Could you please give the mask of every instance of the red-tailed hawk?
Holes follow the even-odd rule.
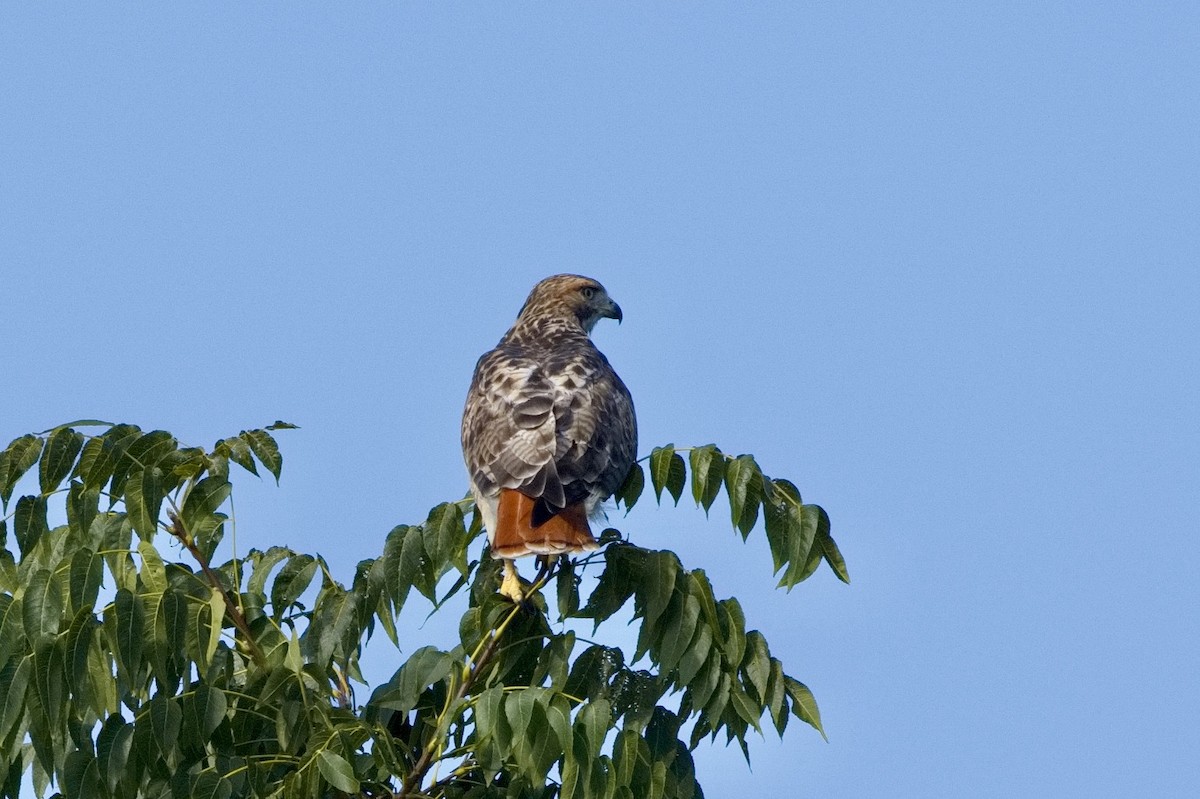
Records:
[[[489,537],[493,557],[505,559],[502,593],[519,600],[521,587],[511,559],[532,554],[551,556],[597,549],[587,521],[622,483],[636,459],[636,422],[631,395],[602,353],[590,342],[589,333],[600,318],[622,319],[622,311],[597,281],[577,275],[555,275],[539,282],[532,290],[515,323],[496,346],[478,360],[464,410],[461,437],[473,495]]]

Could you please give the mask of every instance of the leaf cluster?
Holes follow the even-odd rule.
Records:
[[[542,563],[521,604],[498,595],[499,563],[489,556],[468,501],[438,504],[421,524],[396,526],[384,539],[380,556],[361,562],[347,585],[335,579],[322,557],[278,546],[217,560],[230,519],[230,464],[279,479],[282,460],[273,432],[293,426],[280,422],[199,447],[184,447],[166,431],[145,432],[133,425],[82,422],[16,438],[0,455],[0,760],[0,797],[17,795],[28,771],[40,797],[52,786],[64,797],[324,797],[328,796],[565,797],[701,797],[691,755],[700,740],[722,734],[748,754],[747,734],[767,718],[781,736],[791,716],[822,730],[813,694],[785,671],[760,632],[748,629],[736,598],[717,599],[703,570],[686,568],[674,553],[641,548],[606,529],[600,553]],[[791,588],[825,560],[847,580],[823,510],[802,503],[793,485],[766,477],[749,456],[730,458],[713,446],[687,450],[656,448],[648,460],[652,487],[679,500],[688,474],[680,452],[689,452],[694,499],[707,510],[724,487],[736,529],[748,536],[761,509],[781,585]],[[459,607],[459,643],[448,652],[415,643],[401,613],[415,594],[439,613]],[[359,665],[364,645],[380,630],[408,658],[359,705],[353,685],[365,685]],[[597,633],[630,603],[638,638],[633,652],[602,642]],[[631,509],[646,484],[643,469],[636,465],[618,496]],[[17,489],[36,468],[36,489],[12,501]],[[67,523],[49,526],[60,504]],[[75,429],[103,425],[96,436]]]

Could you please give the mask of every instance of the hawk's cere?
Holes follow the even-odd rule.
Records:
[[[558,275],[541,280],[532,290],[515,323],[496,346],[478,360],[466,402],[461,429],[463,449],[473,495],[489,537],[492,555],[505,560],[504,593],[518,600],[521,591],[511,559],[531,554],[551,556],[597,549],[587,519],[620,486],[636,459],[636,421],[630,393],[602,354],[588,336],[599,318],[623,319],[621,310],[597,281],[577,275]]]

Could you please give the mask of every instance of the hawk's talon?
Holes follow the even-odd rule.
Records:
[[[524,594],[520,579],[517,573],[514,561],[505,559],[503,562],[503,577],[499,591],[500,594],[511,599],[514,603],[521,604],[524,600]]]

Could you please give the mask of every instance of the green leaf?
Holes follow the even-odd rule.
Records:
[[[269,431],[292,429],[299,429],[299,426],[285,421],[277,420],[269,425],[265,426],[265,429]]]
[[[98,624],[89,605],[80,608],[72,622],[65,637],[65,665],[68,688],[76,695],[76,703],[81,702],[80,696],[86,693],[88,673],[88,656]]]
[[[185,700],[185,720],[190,729],[199,731],[202,740],[207,742],[225,719],[228,711],[228,703],[225,693],[220,688],[200,683],[191,696]]]
[[[78,467],[78,472],[87,488],[98,490],[112,477],[118,464],[131,444],[141,436],[140,428],[130,425],[116,425],[99,437],[89,440],[84,446]]]
[[[43,441],[40,437],[30,434],[13,440],[0,455],[0,501],[6,509],[17,482],[37,461],[42,451]]]
[[[126,773],[134,737],[134,725],[127,723],[118,712],[108,717],[102,726],[96,740],[96,751],[100,776],[110,793],[114,792],[118,783]]]
[[[311,660],[323,668],[335,654],[340,643],[343,657],[350,657],[353,653],[353,642],[357,640],[359,631],[355,624],[357,612],[357,595],[346,590],[336,583],[326,582],[316,600],[311,623],[304,636],[304,643]]]
[[[408,660],[396,673],[390,681],[377,689],[371,698],[370,705],[404,713],[408,713],[416,707],[420,696],[426,688],[447,678],[458,662],[452,654],[439,650],[432,646],[424,646],[414,652]]]
[[[294,554],[289,548],[280,546],[272,546],[266,551],[251,550],[247,558],[253,565],[253,572],[248,582],[247,591],[253,595],[261,595],[265,598],[266,590],[265,586],[271,570],[280,562]]]
[[[277,621],[281,619],[294,603],[307,589],[316,573],[318,565],[316,561],[310,554],[293,555],[280,571],[272,586],[271,599],[273,614]]]
[[[6,593],[0,593],[0,666],[6,665],[14,653],[26,651],[28,642],[23,626],[23,602]],[[4,736],[0,736],[1,743]]]
[[[354,775],[353,769],[343,757],[326,749],[322,749],[317,754],[317,761],[321,774],[330,785],[336,789],[351,794],[358,793],[361,785]]]
[[[804,684],[786,675],[784,679],[786,692],[790,696],[792,703],[792,710],[796,717],[815,728],[827,742],[828,739],[822,725],[816,701],[810,690]]]
[[[91,526],[99,512],[99,499],[100,493],[98,488],[88,488],[82,483],[77,480],[73,480],[70,485],[67,501],[67,517],[72,539],[76,541],[86,540]]]
[[[66,678],[62,650],[52,641],[45,641],[38,646],[34,655],[34,670],[35,688],[41,710],[45,717],[52,725],[59,723],[66,689]]]
[[[765,704],[776,727],[778,734],[781,738],[785,730],[789,716],[785,698],[786,694],[784,678],[785,678],[781,662],[775,658],[771,658],[769,675],[766,692]]]
[[[162,486],[162,471],[154,466],[136,470],[129,475],[125,488],[125,502],[130,522],[141,538],[149,540],[157,530],[159,513],[165,493]]]
[[[823,556],[840,580],[848,584],[850,579],[845,561],[830,533],[830,520],[824,509],[816,505],[805,505],[806,512],[811,508],[817,515],[816,539]]]
[[[431,569],[434,574],[441,574],[449,567],[448,560],[458,552],[465,552],[466,529],[462,512],[456,503],[442,503],[431,511],[423,528],[422,541],[425,552],[432,561]]]
[[[631,466],[623,482],[614,495],[615,501],[624,504],[627,513],[631,510],[638,500],[644,489],[645,481],[644,473],[641,466],[635,462]]]
[[[188,493],[182,508],[181,517],[187,531],[194,538],[198,540],[205,536],[218,526],[224,519],[216,514],[217,509],[227,500],[232,490],[232,486],[227,479],[219,477],[206,477],[195,484]]]
[[[23,496],[18,500],[14,513],[14,535],[23,557],[27,555],[36,547],[42,536],[50,532],[47,520],[47,502],[45,497],[37,496]]]
[[[257,467],[254,460],[251,448],[245,438],[240,437],[224,439],[216,445],[218,451],[225,450],[228,454],[229,459],[254,475],[258,475]]]
[[[126,678],[132,681],[141,667],[144,636],[144,609],[140,597],[122,587],[117,591],[113,606],[116,633],[115,648],[117,657],[125,672]]]
[[[248,444],[255,455],[275,478],[278,484],[282,465],[282,458],[275,439],[266,430],[256,429],[243,432],[239,435]]]
[[[0,742],[5,741],[20,721],[26,710],[26,697],[33,666],[33,656],[30,654],[18,660],[10,661],[0,672]]]
[[[149,702],[149,716],[155,742],[162,761],[171,766],[177,759],[176,746],[182,726],[183,714],[179,705],[173,698],[160,693]]]
[[[137,550],[142,559],[141,579],[149,592],[164,592],[168,586],[165,565],[160,555],[153,545],[144,540],[139,543]]]
[[[649,551],[627,544],[612,544],[604,552],[605,568],[596,587],[592,591],[585,606],[576,616],[593,619],[595,627],[618,611],[634,593],[641,580],[642,569]]]
[[[158,430],[139,436],[128,444],[113,471],[109,493],[113,496],[122,496],[125,492],[125,484],[130,472],[153,466],[168,453],[176,449],[179,443],[169,432]]]
[[[677,503],[681,496],[686,479],[686,468],[682,457],[675,451],[673,443],[660,447],[653,448],[650,458],[650,465],[651,481],[655,491],[657,501],[661,502],[661,492],[665,487]]]
[[[763,491],[762,485],[763,477],[755,460],[750,455],[740,455],[727,465],[725,479],[730,505],[732,523],[740,532],[745,540],[756,521]]]
[[[66,755],[62,785],[66,799],[87,799],[101,795],[98,765],[96,759],[90,753],[83,750],[75,750]]]
[[[681,612],[669,622],[670,626],[664,630],[658,653],[658,661],[663,673],[668,673],[676,668],[688,645],[694,637],[701,612],[700,604],[695,597],[681,588],[677,594],[682,600]]]
[[[767,686],[770,675],[771,665],[771,659],[765,638],[758,630],[747,632],[745,653],[741,666],[747,678],[756,691],[756,697],[761,701],[765,701]]]
[[[42,494],[52,493],[70,473],[82,448],[84,439],[83,435],[69,428],[60,428],[50,435],[45,446],[39,468],[39,481]]]
[[[35,644],[55,637],[59,632],[64,612],[62,590],[53,572],[46,569],[38,569],[30,576],[23,600],[23,618],[25,635]]]
[[[580,607],[579,580],[575,570],[575,561],[565,557],[560,563],[556,577],[556,591],[557,603],[560,620],[573,616]]]
[[[678,557],[670,551],[656,551],[646,555],[640,574],[642,575],[638,589],[638,596],[643,614],[643,624],[652,628],[666,609],[675,589],[677,576],[681,567]]]
[[[228,799],[232,795],[233,787],[227,778],[212,771],[202,771],[197,776],[189,794],[189,799]]]
[[[789,590],[794,585],[808,578],[815,571],[820,561],[820,549],[814,551],[814,544],[817,534],[820,518],[818,506],[810,505],[796,506],[792,505],[788,507],[789,516],[790,542],[789,565],[779,584],[787,586]]]
[[[702,507],[707,514],[720,490],[725,472],[725,457],[714,443],[702,447],[694,448],[689,455],[692,472],[692,493],[696,503]]]

